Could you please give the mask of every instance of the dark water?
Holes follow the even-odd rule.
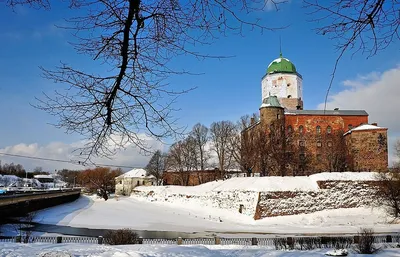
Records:
[[[82,236],[94,237],[103,236],[109,229],[99,229],[83,228],[66,226],[58,225],[44,224],[34,223],[32,227],[28,229],[30,230],[40,232],[56,233],[65,235]],[[196,232],[192,233],[169,231],[158,231],[136,230],[132,230],[140,236],[144,238],[158,238],[175,239],[179,237],[186,238],[199,238],[214,237],[216,234],[208,233],[198,233]]]

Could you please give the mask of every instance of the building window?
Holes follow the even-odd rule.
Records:
[[[318,148],[322,147],[322,142],[321,141],[317,141],[317,146]]]
[[[291,98],[293,96],[289,95],[288,94],[287,98]]]
[[[304,129],[304,128],[301,124],[299,127],[299,133],[303,133]]]
[[[290,124],[287,128],[287,132],[290,133],[292,133],[293,130],[291,125]]]
[[[319,162],[323,161],[322,160],[322,155],[321,154],[317,154],[316,156],[316,160]]]
[[[328,141],[327,144],[328,147],[332,147],[332,141]]]
[[[118,183],[121,184],[122,184],[122,180]]]
[[[143,185],[145,185],[145,181],[143,179],[142,184]]]
[[[352,124],[349,124],[348,126],[348,130],[351,130],[353,128]]]
[[[316,132],[317,134],[321,134],[321,127],[319,126],[316,127]]]
[[[299,154],[299,157],[300,161],[304,161],[305,159],[305,155],[306,154],[303,153]]]
[[[140,185],[140,181],[138,180],[137,182],[137,186],[139,186]]]
[[[327,128],[327,134],[331,134],[332,130],[332,129],[329,125]]]
[[[277,119],[280,119],[280,114],[277,114]]]
[[[304,147],[305,145],[305,141],[299,141],[299,145],[300,147]]]

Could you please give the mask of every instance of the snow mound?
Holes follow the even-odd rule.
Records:
[[[325,172],[308,176],[284,177],[273,176],[267,177],[246,177],[232,178],[225,180],[221,180],[210,182],[196,186],[184,187],[186,186],[146,186],[136,187],[135,190],[145,192],[153,191],[154,193],[203,195],[210,192],[237,191],[260,192],[305,191],[318,191],[319,187],[317,181],[376,181],[376,172],[333,172],[331,173]]]

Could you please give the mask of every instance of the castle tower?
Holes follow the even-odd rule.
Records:
[[[294,64],[280,54],[280,57],[272,61],[267,68],[267,72],[262,79],[262,101],[270,96],[276,96],[283,107],[290,110],[303,109],[302,90],[302,76],[297,72]]]
[[[280,104],[277,97],[275,96],[270,96],[266,98],[265,97],[262,104],[260,107],[260,122],[262,127],[267,128],[271,128],[271,124],[273,126],[285,127],[284,124],[285,119],[284,116],[284,109]]]

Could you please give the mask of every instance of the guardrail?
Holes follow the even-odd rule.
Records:
[[[183,238],[179,237],[175,239],[159,238],[145,238],[139,237],[136,244],[166,244],[189,245],[237,245],[260,246],[268,246],[273,247],[276,249],[291,249],[308,250],[318,248],[348,248],[359,242],[360,238],[359,236],[323,236],[319,237],[315,236],[316,237],[264,237],[242,238],[212,237],[214,238]],[[26,237],[17,236],[13,237],[4,237],[0,238],[0,243],[4,242],[25,243],[69,243],[92,244],[102,244],[106,242],[103,237],[58,236],[48,237],[50,236],[32,236]],[[389,235],[374,235],[374,243],[381,244],[400,244],[400,234],[393,234]]]

